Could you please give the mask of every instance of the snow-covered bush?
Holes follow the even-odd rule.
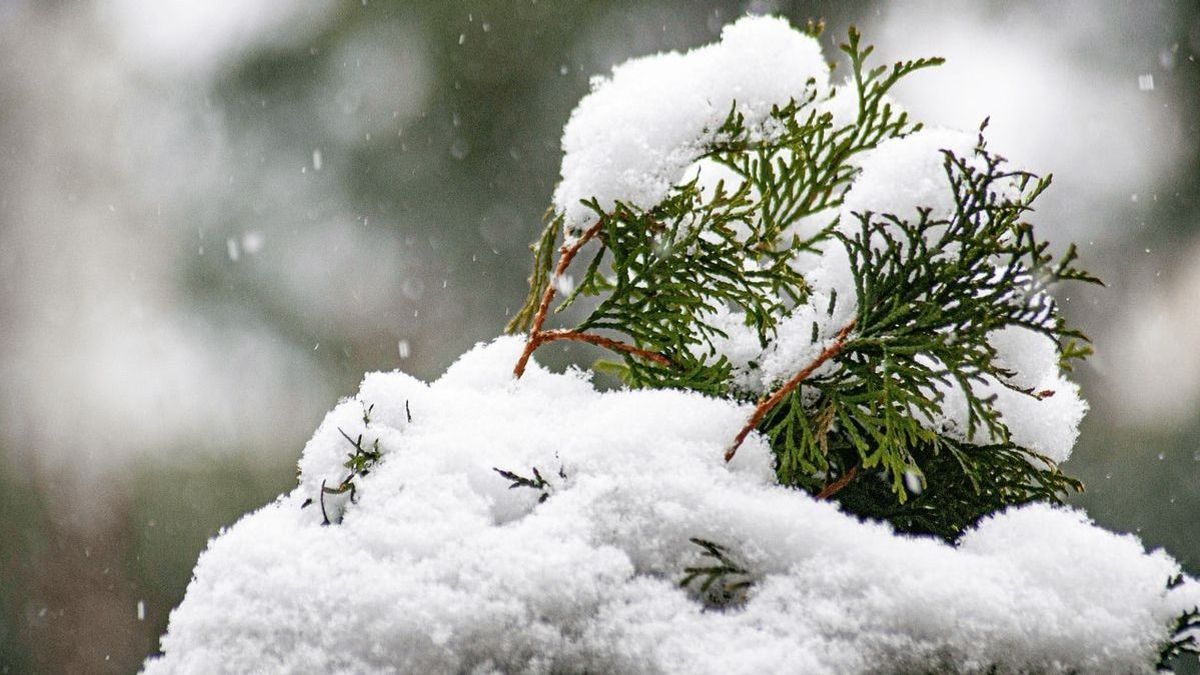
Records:
[[[1194,646],[1200,589],[1165,552],[1146,553],[1136,538],[1105,532],[1060,500],[1079,485],[1057,468],[1070,454],[1086,405],[1063,372],[1088,351],[1084,337],[1064,323],[1048,290],[1057,281],[1095,281],[1075,265],[1074,248],[1055,258],[1026,219],[1049,180],[1007,166],[976,133],[921,129],[888,96],[895,82],[936,59],[873,68],[855,31],[844,46],[850,77],[833,86],[812,25],[798,32],[777,18],[746,18],[726,28],[719,44],[634,60],[595,82],[565,128],[562,182],[536,253],[530,296],[505,337],[475,347],[430,385],[398,372],[369,374],[357,395],[333,409],[302,453],[298,488],[217,536],[203,556],[148,672],[1143,672]],[[589,341],[621,357],[595,367],[626,382],[620,390],[597,389],[590,371],[547,372],[532,359],[537,349],[559,340]],[[587,306],[576,328],[548,328],[547,321],[557,296]]]

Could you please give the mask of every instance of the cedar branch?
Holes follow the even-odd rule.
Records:
[[[553,278],[548,283],[532,323],[528,339],[525,348],[514,369],[515,378],[520,378],[523,374],[528,361],[532,354],[545,339],[542,328],[548,313],[550,305],[557,291],[557,283],[581,248],[599,233],[603,225],[604,220],[600,219],[573,242],[565,243],[560,250],[561,255],[555,269]]]

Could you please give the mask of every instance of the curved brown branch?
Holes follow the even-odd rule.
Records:
[[[816,499],[820,500],[824,500],[828,499],[847,486],[859,474],[860,466],[857,464],[851,468],[837,480],[827,485],[816,495]]]
[[[539,344],[556,340],[566,340],[586,342],[612,350],[626,353],[659,363],[666,366],[671,366],[672,362],[669,358],[659,353],[643,349],[612,339],[594,334],[564,329],[541,331]]]
[[[755,429],[769,411],[773,409],[825,362],[839,355],[844,348],[849,334],[855,326],[857,319],[853,319],[837,333],[833,343],[805,367],[767,398],[761,399],[751,417],[739,432],[730,448],[726,451],[725,462],[731,461],[749,433]]]
[[[532,322],[527,343],[514,369],[514,376],[518,378],[522,376],[532,353],[548,338],[542,329],[548,313],[550,305],[557,291],[557,282],[565,272],[574,258],[586,243],[599,234],[603,226],[603,218],[587,229],[575,242],[565,243],[560,250],[560,258],[543,294],[540,304]]]

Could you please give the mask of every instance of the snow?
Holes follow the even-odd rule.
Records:
[[[768,136],[771,106],[802,98],[815,87],[820,92],[828,87],[829,70],[817,40],[792,29],[784,19],[772,17],[746,17],[724,28],[720,42],[683,53],[672,52],[631,60],[614,68],[611,77],[593,79],[592,92],[581,100],[564,129],[562,179],[554,195],[554,208],[565,214],[570,228],[586,226],[596,215],[580,201],[595,198],[603,208],[610,209],[617,200],[648,209],[662,200],[711,141],[735,103],[752,135]]]
[[[1059,464],[1068,459],[1078,437],[1080,424],[1089,406],[1082,397],[1078,386],[1071,382],[1060,372],[1056,345],[1049,337],[1026,328],[1011,326],[989,334],[988,341],[997,351],[997,362],[1000,367],[1013,373],[1006,385],[992,378],[975,392],[981,397],[996,396],[994,405],[1011,432],[1013,443],[1039,452]],[[960,429],[965,427],[965,409],[960,408],[952,415]],[[1033,395],[1018,390],[1029,390]]]
[[[1038,505],[1008,511],[984,521],[955,547],[934,539],[894,535],[886,525],[860,521],[799,491],[776,486],[765,442],[752,435],[729,466],[721,453],[749,413],[747,406],[682,391],[597,391],[582,372],[550,373],[534,363],[519,382],[510,373],[523,344],[517,338],[501,338],[469,352],[431,385],[399,372],[369,374],[357,395],[334,408],[304,450],[299,487],[223,532],[201,556],[183,603],[173,612],[160,657],[147,662],[146,673],[271,672],[866,672],[886,663],[891,670],[1068,672],[1149,672],[1172,617],[1200,600],[1200,586],[1191,580],[1168,593],[1165,582],[1180,568],[1163,552],[1146,553],[1136,539],[1097,529],[1081,512]],[[744,606],[707,610],[696,593],[679,587],[684,568],[705,562],[691,536],[726,546],[755,580]],[[300,508],[322,485],[342,480],[348,445],[338,430],[379,440],[385,457],[358,485],[357,504],[340,495],[324,498],[335,525],[322,526],[318,505]],[[534,466],[549,483],[544,503],[536,489],[510,487],[493,466],[531,477]]]

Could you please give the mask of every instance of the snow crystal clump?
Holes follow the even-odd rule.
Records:
[[[894,535],[886,525],[859,521],[826,502],[775,484],[769,448],[753,435],[729,466],[721,454],[750,411],[744,405],[676,390],[597,391],[582,372],[553,374],[533,364],[519,382],[510,375],[522,341],[504,337],[465,354],[443,377],[427,385],[399,372],[368,374],[356,399],[340,402],[304,450],[298,489],[228,528],[202,554],[183,603],[173,612],[160,657],[147,662],[146,673],[287,672],[420,672],[841,673],[879,670],[903,671],[1144,672],[1151,667],[1172,618],[1200,600],[1200,586],[1191,581],[1167,592],[1166,581],[1180,569],[1166,554],[1145,553],[1136,539],[1099,530],[1078,512],[1037,505],[987,518],[956,547],[934,539]],[[689,539],[696,537],[725,546],[752,581],[743,603],[713,609],[696,590],[679,586],[687,567],[711,563]],[[324,506],[334,524],[323,527],[320,501],[319,485],[341,482],[349,443],[339,432],[379,440],[382,459],[357,481],[357,499],[326,494]],[[540,487],[516,486],[493,468],[543,480]]]
[[[997,362],[1013,374],[1004,383],[991,376],[983,376],[984,382],[973,384],[974,393],[981,398],[995,397],[993,405],[1010,431],[1012,443],[1039,453],[1056,463],[1062,463],[1069,458],[1079,433],[1079,426],[1088,409],[1077,385],[1071,382],[1061,373],[1056,345],[1050,337],[1023,327],[1011,326],[988,334],[988,341],[997,351]],[[940,422],[942,432],[960,439],[981,442],[994,439],[966,438],[968,414],[966,399],[959,387],[941,386],[944,397]]]
[[[579,202],[595,198],[603,209],[610,210],[618,200],[643,208],[655,207],[678,182],[689,165],[703,153],[705,143],[711,141],[735,103],[753,137],[770,136],[770,108],[803,98],[815,86],[819,92],[828,87],[829,71],[817,40],[790,27],[785,19],[770,17],[746,17],[724,28],[721,41],[683,53],[671,52],[627,61],[615,68],[611,77],[593,79],[593,91],[581,100],[564,129],[562,179],[554,195],[555,210],[565,214],[568,225],[577,228],[596,218],[593,211]]]
[[[933,219],[949,218],[956,212],[955,198],[946,173],[944,150],[966,161],[974,158],[977,135],[949,129],[927,128],[904,137],[886,140],[878,147],[866,153],[860,164],[861,172],[846,195],[841,210],[843,230],[851,231],[857,227],[858,219],[852,214],[861,213],[891,214],[900,218],[914,221],[918,219],[918,208],[930,208]]]

